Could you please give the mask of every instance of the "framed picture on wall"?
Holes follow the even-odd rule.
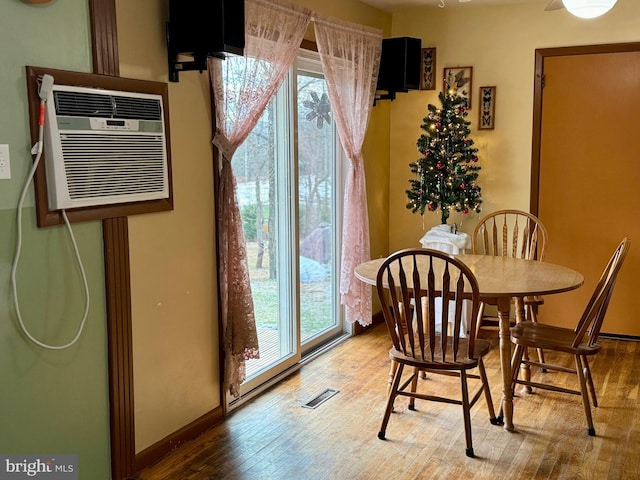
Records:
[[[436,48],[430,47],[430,48],[421,48],[421,73],[420,90],[435,90],[436,62]]]
[[[445,93],[449,91],[465,98],[468,110],[472,108],[472,81],[473,67],[469,66],[464,67],[448,67],[444,68],[443,83],[443,90]]]
[[[479,93],[480,105],[478,123],[478,129],[494,129],[495,123],[495,113],[496,91],[496,86],[483,86],[479,88]]]

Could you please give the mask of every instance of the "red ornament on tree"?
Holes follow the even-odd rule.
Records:
[[[435,207],[433,203],[429,203],[431,204],[428,204],[428,210],[430,211],[434,211],[435,209]]]

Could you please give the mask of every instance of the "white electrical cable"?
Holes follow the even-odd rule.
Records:
[[[41,159],[44,131],[43,111],[46,100],[47,93],[43,94],[41,88],[40,97],[41,119],[39,123],[39,135],[38,142],[34,147],[31,154],[36,153],[36,157],[33,164],[21,193],[17,208],[17,244],[11,271],[11,283],[15,310],[20,327],[24,335],[33,343],[43,348],[54,350],[61,350],[69,347],[76,343],[83,331],[88,314],[90,302],[89,290],[85,272],[78,248],[77,243],[66,214],[65,210],[61,210],[63,218],[70,236],[82,278],[85,297],[85,308],[81,322],[73,339],[65,344],[61,345],[50,345],[40,341],[31,334],[26,327],[22,318],[19,306],[16,273],[21,253],[22,245],[22,214],[23,204],[30,184]],[[51,87],[53,80],[50,76],[44,83],[48,80],[48,87]]]

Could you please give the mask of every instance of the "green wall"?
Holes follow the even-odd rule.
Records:
[[[90,312],[80,340],[70,348],[60,351],[45,350],[28,342],[19,330],[10,287],[10,273],[16,242],[16,206],[31,163],[27,105],[25,65],[86,72],[91,71],[91,54],[88,5],[86,0],[58,0],[46,7],[30,6],[18,0],[3,0],[0,11],[0,144],[10,144],[12,179],[0,182],[0,454],[79,454],[79,478],[90,480],[110,479],[109,429],[103,257],[101,223],[93,222],[73,225],[87,273],[91,298]],[[23,211],[23,253],[17,276],[22,316],[32,334],[46,343],[59,344],[72,339],[80,322],[84,306],[83,292],[71,245],[65,229],[60,227],[38,229],[35,224],[34,195],[31,185]]]

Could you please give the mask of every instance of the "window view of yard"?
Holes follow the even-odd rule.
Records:
[[[264,256],[262,268],[256,268],[256,261],[259,249],[257,243],[247,241],[247,250],[251,283],[257,326],[259,330],[269,329],[274,330],[278,328],[278,286],[275,278],[269,278],[269,261],[268,256]],[[331,302],[332,288],[331,278],[326,278],[321,280],[301,282],[300,289],[300,296],[305,300],[300,303],[301,318],[305,320],[301,325],[301,333],[302,341],[334,324],[333,311]]]
[[[297,149],[282,147],[291,143],[290,136],[294,130],[291,117],[283,113],[287,105],[275,99],[267,108],[253,131],[236,152],[231,162],[237,183],[237,197],[243,223],[261,358],[247,361],[247,378],[298,349],[289,340],[299,324],[301,345],[338,325],[335,240],[335,134],[324,79],[319,75],[298,72],[294,83],[297,87]],[[297,208],[298,214],[297,223],[294,212]]]

